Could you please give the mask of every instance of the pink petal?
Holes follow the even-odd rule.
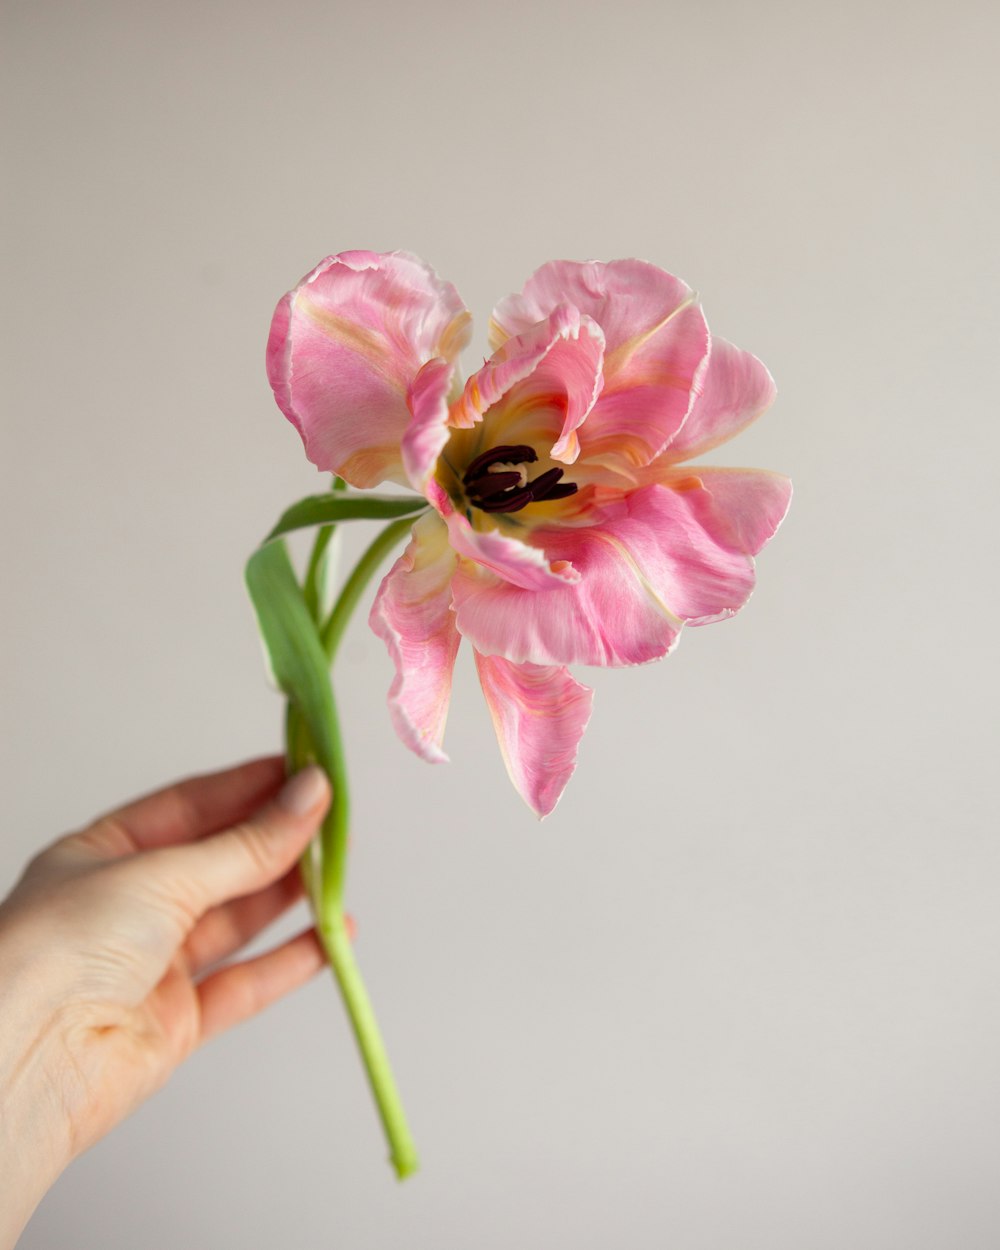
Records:
[[[631,341],[645,334],[692,297],[691,289],[679,279],[644,261],[627,259],[608,262],[550,261],[532,273],[520,293],[506,297],[495,308],[490,321],[490,342],[495,347],[548,317],[559,304],[569,303],[594,319],[602,327],[609,356]]]
[[[565,668],[512,663],[499,657],[475,654],[482,689],[489,708],[506,768],[516,790],[541,819],[553,810],[575,768],[578,745],[591,715],[593,691],[577,682]]]
[[[452,411],[452,424],[466,429],[478,423],[489,409],[492,444],[528,442],[551,447],[551,457],[572,464],[579,451],[576,433],[593,406],[601,387],[604,338],[598,325],[569,304],[559,304],[544,318],[509,340],[467,382],[463,396]],[[525,418],[535,428],[529,431],[513,429],[513,424]]]
[[[618,544],[645,579],[651,591],[676,616],[691,624],[701,624],[731,616],[745,604],[754,586],[754,562],[743,552],[730,546],[728,531],[723,542],[704,522],[715,518],[707,492],[697,487],[679,490],[653,485],[628,495],[598,528],[600,534]]]
[[[441,358],[435,358],[422,367],[409,387],[407,402],[412,416],[402,439],[401,452],[404,469],[411,485],[423,494],[439,457],[450,437],[448,397],[455,370],[454,366]]]
[[[566,300],[598,323],[605,335],[604,390],[579,434],[581,456],[588,460],[601,460],[625,473],[632,467],[646,465],[661,452],[682,426],[699,388],[710,341],[706,323],[692,291],[679,279],[650,264],[636,260],[621,260],[608,263],[557,261],[545,265],[530,278],[520,294],[508,297],[496,307],[491,324],[491,342],[504,343],[510,335],[521,333]]]
[[[763,363],[749,352],[743,351],[724,340],[713,336],[710,355],[701,393],[682,428],[664,452],[664,459],[673,462],[691,459],[730,439],[764,412],[773,401],[776,391],[773,379]]]
[[[544,551],[494,530],[482,531],[475,530],[465,515],[456,511],[447,494],[435,480],[428,482],[427,495],[447,524],[451,546],[459,555],[493,573],[512,585],[534,592],[546,592],[561,585],[571,584],[579,580],[579,574],[565,561],[550,562]]]
[[[301,433],[309,459],[320,468],[338,474],[357,487],[371,487],[388,478],[406,485],[399,446],[411,416],[405,403],[408,387],[422,365],[437,355],[453,362],[468,340],[470,317],[453,286],[443,281],[419,259],[406,253],[347,252],[325,259],[280,302],[274,316],[267,351],[267,371],[278,405]]]
[[[450,695],[453,667],[460,640],[451,609],[450,579],[457,561],[448,545],[447,529],[436,514],[427,514],[414,523],[412,541],[383,580],[372,607],[369,622],[374,632],[385,642],[397,671],[389,692],[390,714],[398,736],[410,749],[429,762],[445,762],[448,756],[441,750]]]
[[[697,490],[688,497],[700,524],[719,546],[750,555],[756,555],[774,535],[788,511],[792,493],[792,483],[786,476],[766,470],[692,465],[673,469],[669,477],[661,478],[661,484],[677,489],[676,483],[694,484]]]
[[[571,557],[579,582],[539,592],[511,584],[485,569],[461,563],[452,583],[458,629],[483,654],[501,655],[514,662],[559,665],[577,663],[604,666],[618,666],[644,663],[664,656],[676,644],[683,622],[650,592],[649,585],[621,547],[592,528],[545,530],[546,557]]]
[[[513,661],[546,664],[579,663],[612,666],[641,663],[664,656],[675,645],[683,623],[703,624],[733,615],[747,601],[754,584],[753,559],[731,546],[732,531],[726,531],[722,541],[711,531],[712,503],[697,479],[688,479],[684,490],[652,484],[600,507],[590,528],[535,529],[532,536],[550,560],[567,559],[580,576],[579,583],[539,595],[505,583],[483,571],[460,565],[452,583],[458,628],[484,654],[500,654]]]

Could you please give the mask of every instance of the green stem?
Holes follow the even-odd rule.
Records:
[[[315,760],[305,723],[296,705],[289,699],[285,709],[285,750],[287,775],[292,776]],[[317,907],[318,849],[315,838],[307,845],[300,858],[299,865],[306,891],[315,911]]]
[[[389,551],[408,533],[415,521],[421,514],[400,519],[386,526],[376,537],[360,558],[344,585],[327,621],[322,631],[322,641],[329,659],[333,661],[350,617],[366,587]]]
[[[333,793],[333,800],[321,832],[323,865],[321,886],[324,914],[342,907],[348,846],[349,812],[346,763],[344,757],[342,736],[334,702],[335,713],[331,727],[335,771],[330,776]],[[403,518],[388,525],[380,532],[361,556],[345,583],[322,632],[322,643],[332,665],[352,613],[368,584],[388,553],[412,527],[413,518]]]
[[[400,1180],[417,1171],[418,1163],[415,1147],[371,1002],[354,956],[343,907],[349,828],[349,801],[343,740],[334,701],[329,733],[332,746],[330,762],[331,805],[319,833],[319,865],[310,847],[302,859],[302,871],[315,913],[318,931],[344,1001],[390,1148],[390,1159]],[[375,572],[393,546],[407,533],[414,520],[409,516],[387,526],[366,549],[344,585],[320,636],[332,663],[351,614]],[[286,739],[290,772],[315,758],[301,717],[295,706],[289,704],[286,720]],[[321,560],[330,538],[326,527],[317,535],[306,579],[316,585]],[[316,619],[320,610],[318,593],[309,606]]]
[[[304,597],[308,608],[314,620],[318,620],[322,611],[324,572],[324,560],[336,527],[333,524],[321,526],[318,532],[311,552],[303,586]]]
[[[325,563],[328,558],[328,548],[336,528],[333,523],[321,527],[318,531],[311,551],[303,584],[303,591],[307,606],[316,623],[320,625],[323,609],[323,595],[325,580]],[[331,490],[335,493],[343,492],[346,488],[346,482],[335,476],[332,482]]]
[[[321,865],[321,874],[317,895],[321,910],[320,920],[324,922],[327,918],[342,914],[349,838],[350,810],[347,771],[343,740],[335,700],[333,700],[333,712],[328,729],[331,745],[330,767],[328,772],[332,793],[331,803],[319,832]]]
[[[323,944],[345,1003],[390,1149],[390,1158],[399,1180],[403,1180],[418,1169],[418,1157],[375,1014],[355,958],[344,914],[338,909],[335,913],[324,916],[318,927]]]

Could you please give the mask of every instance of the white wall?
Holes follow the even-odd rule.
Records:
[[[450,723],[451,767],[428,769],[394,740],[384,705],[389,661],[360,616],[348,640],[338,687],[349,726],[356,818],[351,895],[360,949],[421,1148],[423,1172],[395,1185],[333,986],[324,979],[198,1055],[152,1104],[64,1175],[23,1238],[24,1250],[386,1249],[657,1250],[994,1250],[1000,1238],[999,864],[994,783],[997,484],[996,8],[980,3],[527,3],[147,3],[8,0],[5,7],[10,253],[2,312],[10,361],[3,470],[5,803],[0,886],[41,842],[140,790],[278,746],[280,704],[267,688],[240,577],[243,559],[285,504],[321,485],[272,401],[261,362],[273,302],[325,253],[354,247],[415,250],[456,283],[477,317],[476,364],[490,306],[547,258],[645,256],[698,287],[712,327],[766,360],[781,390],[773,412],[715,459],[788,471],[798,488],[789,522],[760,560],[760,589],[737,620],[688,634],[669,661],[640,670],[591,674],[599,696],[577,775],[556,814],[539,828],[508,786],[471,668],[462,668]]]

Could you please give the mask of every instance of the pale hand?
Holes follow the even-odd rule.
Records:
[[[184,781],[123,807],[44,850],[30,864],[0,912],[0,1250],[12,1247],[40,1198],[70,1160],[88,1148],[165,1082],[176,1066],[205,1041],[254,1014],[319,971],[326,960],[312,928],[261,956],[219,967],[302,895],[297,861],[328,807],[329,788],[320,770],[308,768],[280,791],[285,769],[279,757]]]

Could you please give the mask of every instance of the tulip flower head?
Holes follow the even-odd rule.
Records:
[[[688,462],[734,436],[767,408],[774,396],[773,380],[759,359],[712,335],[693,291],[680,280],[644,261],[550,262],[496,307],[490,322],[491,357],[463,385],[457,361],[469,338],[471,319],[455,288],[412,254],[353,251],[326,258],[279,302],[266,351],[268,374],[279,406],[301,435],[310,461],[362,490],[390,481],[421,494],[428,504],[413,525],[410,543],[382,581],[369,618],[396,665],[389,700],[394,727],[405,744],[429,762],[444,761],[443,740],[455,658],[463,637],[470,645],[510,778],[540,817],[552,811],[575,767],[577,749],[591,712],[592,692],[571,674],[569,665],[622,666],[658,660],[674,649],[683,627],[729,618],[745,604],[754,586],[754,556],[777,530],[791,500],[789,479],[765,470],[712,467]]]

